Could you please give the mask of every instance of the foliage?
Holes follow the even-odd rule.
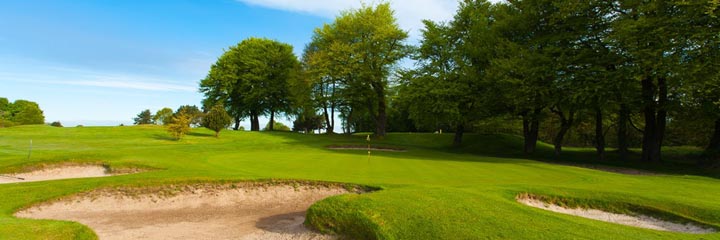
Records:
[[[62,127],[64,126],[60,123],[62,122],[57,121],[53,121],[55,122],[50,123],[50,126],[57,127]]]
[[[7,98],[0,98],[0,127],[7,127],[17,125],[44,124],[45,118],[42,111],[37,103],[30,101],[18,99],[11,103],[9,102]]]
[[[229,127],[232,122],[232,118],[230,116],[225,110],[224,106],[219,104],[214,106],[207,112],[203,118],[202,122],[202,126],[212,130],[215,132],[215,137],[218,137],[220,131]]]
[[[173,116],[172,123],[168,124],[167,127],[167,131],[175,140],[179,140],[186,134],[191,131],[190,125],[193,117],[182,114],[180,114],[178,115]]]
[[[203,113],[197,106],[193,105],[181,105],[176,111],[173,115],[174,116],[178,116],[183,115],[190,118],[189,126],[197,126],[201,125],[203,116]]]
[[[291,83],[299,80],[300,65],[291,45],[263,38],[249,38],[234,46],[230,47],[217,61],[212,67],[206,78],[200,82],[200,91],[206,96],[202,103],[206,107],[221,103],[236,121],[250,116],[252,131],[259,131],[258,116],[268,115],[273,122],[276,114],[283,114],[292,113],[294,104],[290,89]]]
[[[329,129],[334,121],[328,118],[333,114],[328,109],[340,108],[339,104],[343,105],[349,111],[344,115],[349,116],[353,113],[362,112],[371,116],[375,123],[375,135],[384,136],[386,131],[387,117],[387,88],[396,63],[407,55],[410,49],[404,42],[408,36],[407,32],[400,29],[389,3],[383,3],[374,7],[365,5],[358,9],[354,9],[342,12],[333,22],[315,30],[312,42],[306,49],[304,59],[309,74],[313,80],[315,92],[314,97],[319,106],[325,110],[326,123]]]
[[[166,125],[170,124],[171,121],[174,113],[172,109],[170,108],[165,107],[160,110],[157,111],[153,118],[153,121],[155,124]]]
[[[134,124],[137,125],[152,124],[153,122],[153,116],[149,109],[147,109],[142,111],[132,120],[134,120]]]
[[[288,132],[292,131],[289,127],[284,124],[280,122],[274,122],[274,125],[272,129],[270,127],[270,123],[267,124],[263,129],[263,131],[277,131]]]
[[[301,131],[307,133],[311,133],[315,130],[322,129],[324,124],[324,120],[322,116],[318,115],[314,112],[310,112],[309,114],[299,114],[293,122],[292,130],[297,132]]]

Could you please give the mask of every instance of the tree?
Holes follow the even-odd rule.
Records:
[[[177,115],[173,116],[172,123],[171,122],[168,126],[167,124],[167,130],[171,135],[171,136],[177,140],[179,140],[186,134],[191,130],[190,125],[192,118],[193,117],[182,114]]]
[[[232,118],[230,116],[225,110],[224,106],[219,104],[212,107],[205,115],[202,121],[202,126],[215,131],[215,137],[217,138],[221,130],[225,129],[230,126],[232,122]]]
[[[153,121],[157,124],[168,125],[171,121],[174,113],[172,109],[167,107],[157,111],[153,118]]]
[[[55,121],[51,123],[50,126],[57,127],[62,127],[64,126],[60,123],[62,122],[56,121]]]
[[[249,38],[232,47],[224,53],[212,67],[206,78],[201,81],[199,90],[205,94],[204,104],[207,108],[221,102],[233,117],[236,123],[235,128],[239,128],[239,121],[246,117],[250,117],[252,131],[259,131],[259,116],[267,114],[273,123],[276,114],[290,113],[293,109],[292,99],[288,83],[297,79],[300,66],[297,58],[293,53],[291,45],[267,39],[255,38]]]
[[[323,116],[318,115],[314,112],[304,112],[299,114],[293,122],[292,131],[302,131],[305,133],[311,133],[315,130],[322,129],[324,124],[324,120]]]
[[[7,113],[5,113],[8,120],[13,124],[23,125],[34,124],[43,124],[45,120],[43,113],[38,104],[35,102],[24,100],[16,100],[11,104],[5,103]]]
[[[153,120],[153,116],[149,109],[146,109],[139,113],[135,119],[134,117],[134,124],[136,125],[151,124],[153,123],[152,118]]]
[[[509,106],[507,112],[518,115],[522,118],[523,124],[524,152],[529,155],[535,151],[538,138],[541,120],[545,117],[546,111],[553,103],[554,91],[553,84],[558,78],[558,67],[552,54],[559,46],[555,45],[553,38],[554,29],[547,15],[554,11],[553,1],[539,0],[530,0],[526,1],[511,1],[508,5],[502,4],[498,7],[496,29],[499,39],[496,46],[497,56],[491,62],[489,73],[496,82],[492,85],[496,92],[504,92],[504,98]]]
[[[343,12],[337,17],[333,23],[316,30],[313,40],[324,44],[313,46],[319,48],[311,50],[319,54],[315,55],[318,65],[328,66],[332,64],[343,65],[342,70],[332,74],[331,76],[342,76],[342,73],[352,73],[349,78],[343,78],[344,96],[355,103],[347,103],[351,106],[365,105],[376,124],[375,134],[381,137],[385,135],[387,120],[387,99],[386,93],[393,68],[397,62],[408,54],[409,48],[403,42],[408,36],[407,32],[400,29],[388,3],[383,3],[375,7],[367,6]]]
[[[698,59],[690,58],[691,54],[699,49],[717,49],[717,44],[704,45],[717,39],[717,25],[712,23],[713,17],[708,15],[708,11],[707,1],[620,1],[617,5],[618,18],[614,21],[612,39],[616,42],[618,47],[632,64],[632,76],[636,79],[640,89],[642,112],[644,119],[642,147],[642,161],[655,163],[661,161],[661,147],[662,147],[670,112],[682,93],[678,90],[687,82],[688,78],[683,72],[694,67]]]
[[[190,117],[190,121],[189,125],[198,126],[202,123],[203,113],[197,106],[193,105],[183,105],[178,108],[174,114],[174,115],[178,116],[179,115],[184,115],[188,117]]]

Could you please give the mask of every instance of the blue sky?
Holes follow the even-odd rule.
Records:
[[[234,45],[248,37],[265,37],[292,44],[297,55],[312,36],[313,29],[331,21],[339,10],[360,6],[360,1],[322,0],[297,1],[293,0],[116,1],[105,0],[42,1],[9,0],[0,2],[0,96],[11,100],[24,99],[38,102],[45,113],[46,121],[61,121],[67,126],[82,125],[113,125],[132,123],[132,118],[143,109],[157,110],[164,107],[176,108],[181,105],[199,105],[203,95],[197,92],[198,81],[205,76],[211,65],[227,46]],[[401,26],[411,33],[412,41],[416,41],[421,19],[449,20],[458,4],[452,0],[398,0],[391,2]]]

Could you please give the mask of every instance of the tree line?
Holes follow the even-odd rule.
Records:
[[[555,146],[555,154],[560,155],[570,132],[581,132],[596,150],[600,158],[604,158],[608,142],[613,143],[621,158],[626,158],[630,147],[641,146],[643,162],[661,162],[661,148],[667,141],[668,130],[676,139],[702,135],[708,152],[720,152],[720,33],[717,1],[697,0],[675,1],[622,1],[514,0],[498,3],[476,0],[463,0],[452,20],[445,22],[425,21],[419,46],[407,44],[408,33],[400,28],[388,3],[340,12],[334,21],[317,28],[299,60],[294,54],[291,45],[263,38],[249,38],[231,47],[220,57],[200,84],[200,90],[205,96],[203,106],[222,105],[232,117],[237,129],[241,120],[250,118],[252,131],[259,131],[258,116],[270,116],[270,127],[277,115],[295,116],[294,129],[309,131],[323,127],[328,134],[334,131],[338,114],[344,132],[371,131],[382,138],[388,131],[432,131],[443,128],[455,133],[454,144],[461,144],[465,132],[478,131],[489,122],[503,122],[517,127],[524,140],[524,153],[534,153],[538,140],[547,140]],[[416,64],[410,68],[400,67],[400,61],[409,57]],[[616,139],[608,141],[609,133]]]
[[[37,103],[31,101],[18,99],[11,103],[7,98],[0,97],[0,127],[9,127],[17,125],[44,124],[45,122],[45,118],[43,112]]]

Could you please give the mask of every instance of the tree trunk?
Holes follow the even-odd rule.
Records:
[[[331,104],[330,119],[331,123],[329,128],[331,129],[327,130],[327,133],[332,134],[334,133],[335,120],[334,119],[335,103]]]
[[[667,95],[667,87],[662,78],[658,78],[658,87],[660,90],[658,95],[659,103],[655,101],[655,94],[656,88],[651,77],[647,77],[642,80],[642,97],[644,104],[644,108],[645,126],[643,132],[642,155],[642,161],[655,163],[661,161],[660,155],[662,139],[664,133],[666,112],[663,108],[662,104],[666,101]]]
[[[555,156],[558,157],[560,156],[562,149],[562,145],[564,138],[564,137],[569,130],[571,125],[571,122],[567,120],[563,119],[561,119],[561,127],[560,129],[556,135],[553,140]]]
[[[560,156],[562,149],[562,144],[565,136],[571,127],[573,123],[574,119],[574,111],[570,111],[567,117],[565,115],[558,107],[557,111],[553,111],[560,117],[561,125],[560,129],[556,135],[553,140],[555,154],[556,158]]]
[[[663,77],[658,78],[658,86],[659,90],[658,97],[659,106],[657,116],[656,143],[657,141],[657,161],[661,161],[661,149],[663,144],[667,123],[667,117],[668,95],[668,90],[667,79]]]
[[[715,120],[714,132],[710,141],[710,143],[706,149],[707,152],[715,154],[720,153],[720,118],[719,118]]]
[[[605,159],[605,143],[603,125],[603,117],[602,110],[599,106],[597,109],[596,107],[595,122],[595,145],[599,160],[602,161],[606,160]]]
[[[256,111],[251,111],[250,117],[251,119],[251,131],[258,131],[260,130],[259,123],[259,119],[258,115]]]
[[[330,134],[334,133],[334,105],[333,103],[330,107],[330,111],[328,111],[328,107],[326,106],[323,108],[326,125],[325,127],[326,129],[326,134]]]
[[[628,145],[628,123],[630,115],[630,111],[628,106],[624,102],[620,106],[617,129],[617,148],[620,160],[627,160],[628,150],[629,146]]]
[[[375,90],[377,97],[377,102],[378,112],[376,118],[376,129],[375,133],[377,137],[382,138],[386,135],[387,116],[386,109],[386,100],[384,88],[381,86],[376,86]]]
[[[458,124],[458,125],[455,132],[453,144],[455,146],[460,146],[462,142],[462,139],[464,131],[464,124]]]
[[[233,130],[237,130],[235,131],[239,130],[240,124],[240,117],[237,117],[237,115],[234,119],[234,125]]]
[[[326,132],[329,133],[331,128],[330,123],[330,118],[329,120],[330,115],[328,111],[328,107],[326,106],[327,105],[323,106],[323,113],[325,120],[325,124]]]
[[[531,154],[535,152],[539,130],[539,121],[538,116],[541,111],[537,108],[532,116],[525,114],[523,117],[523,125],[524,147],[524,154]]]
[[[270,118],[268,126],[268,130],[270,131],[274,131],[274,117],[275,113],[274,110],[271,109],[270,112]]]

